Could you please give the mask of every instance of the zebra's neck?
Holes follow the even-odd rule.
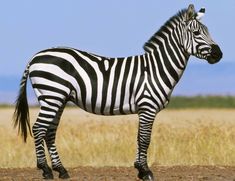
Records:
[[[181,77],[184,71],[188,61],[189,57],[188,53],[183,49],[182,44],[182,33],[183,27],[181,22],[183,21],[184,11],[180,12],[165,23],[158,32],[153,35],[149,41],[145,44],[144,48],[146,52],[145,57],[147,61],[150,72],[152,78],[162,86],[166,94],[165,96],[169,97],[173,89]]]
[[[156,36],[155,43],[156,48],[154,51],[148,52],[146,54],[147,60],[148,58],[149,66],[155,67],[155,75],[159,74],[166,82],[169,86],[170,87],[174,87],[174,85],[178,82],[184,71],[186,67],[189,57],[189,55],[185,52],[183,50],[180,46],[179,44],[172,43],[176,40],[173,39],[172,33],[167,35],[162,37],[163,36]],[[170,83],[169,82],[168,84],[166,79],[168,79]]]

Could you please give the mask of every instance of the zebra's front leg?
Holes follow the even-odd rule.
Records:
[[[138,177],[144,181],[154,181],[153,173],[152,172],[149,168],[147,162],[147,151],[150,143],[151,137],[152,127],[155,117],[155,112],[144,110],[146,111],[140,111],[139,114],[139,126],[137,140],[137,149],[136,160],[134,164],[134,167],[139,171],[138,176]]]

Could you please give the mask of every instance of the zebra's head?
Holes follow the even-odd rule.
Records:
[[[200,21],[205,12],[205,8],[201,8],[199,12],[195,12],[194,8],[195,7],[191,4],[185,12],[184,21],[184,30],[182,42],[184,48],[187,52],[189,55],[193,55],[201,59],[205,59],[211,64],[218,62],[222,57],[222,53],[219,47],[212,39],[208,31],[207,27],[203,24]]]

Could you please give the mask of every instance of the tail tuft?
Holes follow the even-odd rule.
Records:
[[[28,66],[24,73],[24,76],[23,76],[21,81],[19,94],[17,99],[16,102],[15,110],[13,118],[14,125],[15,129],[18,125],[18,132],[22,134],[21,135],[23,138],[24,142],[26,142],[28,134],[27,132],[29,128],[30,133],[31,137],[32,135],[30,127],[29,111],[27,99],[27,93],[26,89],[27,85],[28,69],[29,66]]]

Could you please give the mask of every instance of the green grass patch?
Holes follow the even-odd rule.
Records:
[[[176,109],[181,108],[235,108],[235,97],[231,96],[197,96],[193,97],[177,96],[173,96],[170,100],[170,102],[168,106],[168,108],[172,108]]]

